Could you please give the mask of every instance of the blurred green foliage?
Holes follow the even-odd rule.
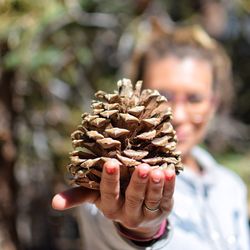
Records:
[[[233,152],[225,152],[225,153],[217,155],[216,157],[219,163],[223,165],[228,167],[230,169],[239,174],[239,175],[247,185],[247,189],[250,190],[250,172],[249,166],[250,158],[250,154],[249,152],[245,154],[241,154]],[[250,191],[248,193],[248,212],[250,215]]]
[[[143,0],[138,1],[108,0],[45,0],[41,1],[19,0],[2,0],[0,4],[0,44],[2,51],[0,62],[1,72],[12,72],[16,79],[13,91],[14,101],[13,105],[16,111],[16,117],[14,126],[16,137],[18,156],[15,168],[15,174],[19,184],[17,225],[18,233],[24,249],[80,249],[78,243],[71,241],[77,234],[68,233],[62,230],[65,219],[50,209],[50,198],[58,187],[62,188],[64,176],[67,181],[69,176],[64,172],[68,161],[68,153],[71,149],[70,134],[79,122],[81,113],[87,109],[96,89],[111,90],[120,73],[119,68],[123,61],[120,51],[121,45],[121,38],[129,32],[127,28],[131,22],[135,20],[137,25],[141,25],[151,15],[169,17],[178,22],[201,20],[203,8],[200,1],[165,1],[161,0],[157,1]],[[236,90],[239,95],[234,110],[234,115],[246,123],[250,123],[248,102],[241,103],[241,96],[247,100],[250,92],[246,82],[250,80],[249,69],[249,48],[250,38],[245,31],[250,27],[250,21],[246,14],[249,10],[245,0],[240,12],[230,7],[230,15],[228,20],[234,25],[234,32],[224,31],[216,37],[224,43],[232,57],[237,63],[234,68],[237,78]],[[234,158],[222,158],[228,166],[241,161],[234,170],[242,174],[243,178],[249,176],[248,163],[249,157],[233,156]],[[67,244],[61,244],[67,240],[72,248],[67,248]],[[249,133],[243,141],[249,143]],[[239,24],[244,21],[246,28]],[[73,218],[69,215],[69,222]],[[130,53],[125,50],[123,54]]]

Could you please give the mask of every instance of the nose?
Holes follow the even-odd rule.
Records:
[[[178,125],[183,123],[187,121],[188,117],[188,116],[185,105],[186,104],[177,102],[172,106],[173,117],[173,121],[174,125]]]

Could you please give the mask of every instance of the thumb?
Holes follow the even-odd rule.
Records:
[[[55,195],[52,200],[52,207],[57,210],[64,210],[80,205],[85,202],[94,203],[96,202],[99,196],[99,191],[95,190],[88,189],[83,187],[77,187],[67,190]]]

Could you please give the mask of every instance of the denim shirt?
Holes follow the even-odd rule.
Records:
[[[176,187],[174,195],[174,207],[169,219],[172,228],[172,232],[166,239],[162,239],[150,246],[146,247],[138,247],[128,240],[121,237],[117,232],[113,222],[104,217],[95,206],[88,204],[83,205],[79,211],[80,225],[84,250],[133,250],[137,249],[154,250],[160,249],[165,250],[250,250],[248,225],[247,224],[246,189],[240,178],[235,174],[229,170],[221,166],[204,150],[196,146],[191,153],[203,169],[204,174],[202,176],[198,175],[186,168],[176,179]]]

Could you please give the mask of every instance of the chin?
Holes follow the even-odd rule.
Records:
[[[181,141],[178,145],[177,143],[177,150],[181,152],[182,159],[183,158],[184,158],[189,155],[193,147],[193,145],[190,145],[186,143],[181,143]]]

